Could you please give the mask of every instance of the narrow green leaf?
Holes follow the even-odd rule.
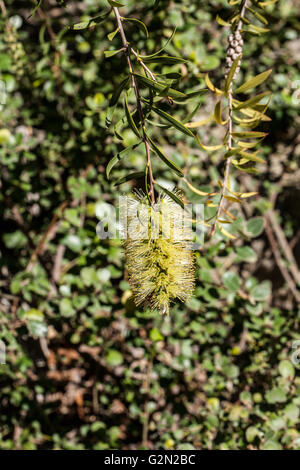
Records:
[[[222,118],[222,105],[221,101],[222,100],[218,101],[215,107],[214,113],[214,117],[216,121],[219,125],[225,125],[227,122],[227,120],[223,121]]]
[[[231,24],[222,19],[218,14],[216,17],[216,21],[222,26],[229,26],[230,28]]]
[[[86,21],[81,22],[68,26],[67,29],[72,30],[81,30],[97,26],[98,25],[104,21],[108,16],[110,13],[110,11],[109,11],[104,14],[93,17]]]
[[[180,177],[184,176],[183,175],[183,173],[181,169],[172,161],[167,158],[160,149],[156,145],[148,135],[148,139],[153,149],[162,161],[174,171]]]
[[[145,171],[138,171],[129,174],[117,180],[117,181],[112,185],[117,186],[126,182],[134,179],[138,179],[144,177],[145,173]]]
[[[246,101],[242,102],[236,106],[233,107],[237,110],[244,108],[250,107],[256,104],[271,93],[272,92],[269,91],[262,93],[253,97]]]
[[[108,0],[109,4],[113,7],[122,7],[125,5],[119,2],[114,0],[113,0]]]
[[[156,91],[160,93],[164,92],[164,94],[169,96],[173,98],[179,98],[185,99],[186,95],[183,93],[169,87],[168,83],[160,83],[149,78],[138,74],[134,74],[135,77],[142,83],[147,86],[149,86]]]
[[[266,71],[254,77],[253,77],[247,81],[236,90],[236,93],[243,93],[259,85],[265,81],[269,76],[272,72],[272,69],[270,69]]]
[[[268,25],[268,22],[266,18],[258,12],[255,10],[249,7],[248,6],[248,10],[262,23],[266,25]]]
[[[111,41],[112,41],[116,34],[118,33],[119,29],[120,28],[116,28],[115,30],[107,35],[108,40]]]
[[[188,60],[186,60],[180,57],[170,56],[162,55],[164,56],[156,56],[148,58],[143,59],[143,62],[148,63],[159,63],[163,65],[168,65],[184,63],[188,63]]]
[[[248,28],[248,32],[258,35],[262,35],[260,34],[268,32],[271,30],[267,28],[263,28],[252,24],[249,24]]]
[[[233,132],[230,134],[234,137],[243,138],[262,138],[267,136],[268,134],[263,132],[253,131],[246,131],[242,132]]]
[[[168,195],[178,204],[183,208],[184,208],[184,204],[182,200],[175,194],[169,190],[162,186],[157,183],[155,184],[160,188]]]
[[[228,96],[228,94],[233,78],[234,75],[238,66],[238,64],[241,58],[241,55],[239,55],[234,61],[231,67],[226,80],[225,85],[225,92]]]
[[[174,36],[176,31],[176,26],[175,28],[171,35],[168,39],[164,46],[158,51],[154,53],[153,54],[140,56],[143,60],[147,58],[149,58],[154,57],[158,55],[164,51],[168,45],[172,40]]]
[[[126,21],[135,23],[145,34],[148,39],[149,34],[148,31],[148,30],[145,24],[141,21],[135,18],[123,17],[121,18],[125,21]]]
[[[123,48],[121,48],[117,50],[110,50],[104,51],[104,54],[106,58],[112,57],[113,56],[117,54],[122,51],[123,51]]]
[[[136,125],[133,119],[128,106],[127,97],[125,93],[125,101],[124,99],[125,107],[125,112],[128,123],[128,124],[137,137],[141,138],[140,134]]]
[[[139,142],[124,149],[116,154],[109,162],[106,168],[106,175],[108,179],[110,178],[110,174],[112,169],[116,164],[119,161],[123,158],[129,153],[134,150],[140,145],[141,145],[141,142]]]
[[[120,84],[116,89],[110,99],[109,103],[109,107],[113,106],[117,103],[122,92],[127,85],[129,81],[129,77],[126,77]]]
[[[243,151],[240,151],[239,154],[243,157],[249,161],[254,161],[260,163],[266,163],[265,160],[257,156],[256,153],[251,153]]]
[[[126,77],[120,84],[116,89],[110,99],[109,104],[106,115],[106,124],[107,128],[111,125],[112,117],[119,99],[122,92],[126,87],[129,81],[129,77]]]
[[[159,115],[159,116],[167,121],[171,124],[177,129],[189,136],[195,137],[193,133],[186,127],[180,122],[164,111],[157,107],[153,106],[153,111]]]

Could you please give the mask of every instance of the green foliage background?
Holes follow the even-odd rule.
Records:
[[[136,140],[131,130],[123,130],[123,143],[104,125],[110,95],[127,73],[126,62],[121,54],[105,59],[104,50],[122,47],[117,34],[111,43],[106,36],[116,28],[113,15],[95,28],[62,32],[66,26],[83,21],[104,11],[107,2],[92,0],[76,2],[45,1],[30,19],[31,2],[7,0],[4,5],[16,28],[13,42],[8,42],[3,15],[0,20],[0,72],[7,88],[7,99],[0,113],[1,213],[0,266],[1,270],[0,335],[6,346],[8,363],[0,366],[0,449],[141,449],[145,409],[149,416],[148,449],[300,449],[299,423],[300,391],[299,367],[291,362],[293,341],[299,339],[299,308],[280,274],[264,229],[267,211],[274,209],[279,222],[298,259],[300,254],[299,227],[300,179],[299,101],[291,97],[300,86],[299,53],[300,10],[297,0],[280,0],[277,6],[269,8],[270,32],[258,37],[247,36],[240,80],[273,67],[273,74],[261,88],[272,90],[271,121],[263,129],[270,132],[263,149],[268,164],[259,167],[259,176],[235,176],[238,190],[259,191],[259,196],[246,201],[240,209],[233,206],[237,219],[232,228],[238,239],[231,242],[219,233],[197,253],[197,285],[194,296],[187,305],[178,304],[173,307],[169,319],[134,307],[124,272],[124,257],[121,242],[114,240],[99,240],[96,234],[97,216],[108,204],[116,204],[118,195],[131,191],[132,181],[115,188],[112,182],[132,171],[142,170],[145,161],[143,151],[132,152],[113,169],[110,182],[105,175],[105,167],[113,155]],[[178,89],[191,91],[203,84],[206,71],[217,86],[222,86],[227,30],[214,21],[217,14],[227,19],[232,11],[225,0],[190,0],[149,2],[126,1],[126,15],[143,19],[149,30],[149,39],[132,23],[125,24],[128,38],[137,49],[148,53],[158,50],[177,26],[175,38],[168,48],[170,55],[181,55],[190,62],[182,66],[164,66],[165,71],[180,70],[183,76]],[[157,127],[153,135],[161,147],[185,172],[196,188],[214,190],[223,173],[223,155],[217,152],[208,155],[177,130]],[[154,174],[161,183],[172,182],[182,187],[189,202],[203,202],[202,198],[188,189],[155,157]],[[200,127],[200,137],[212,144],[219,143],[222,136],[217,126]],[[204,119],[213,109],[214,97],[208,93],[196,99],[202,103],[197,116]],[[196,105],[194,101],[171,109],[176,117],[183,119]],[[121,103],[115,111],[116,117],[124,115]],[[42,247],[35,258],[35,248]]]

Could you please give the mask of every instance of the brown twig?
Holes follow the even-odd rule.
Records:
[[[267,220],[271,225],[275,234],[282,251],[285,257],[289,264],[289,268],[292,275],[296,284],[300,284],[300,274],[298,266],[296,260],[292,251],[288,243],[284,233],[277,221],[274,212],[270,209],[265,216]]]
[[[229,182],[230,170],[231,160],[229,156],[226,161],[225,171],[224,176],[224,181],[222,186],[220,202],[219,203],[215,221],[213,225],[210,233],[210,237],[213,236],[217,228],[218,220],[220,216],[223,209],[223,205],[226,192]],[[231,150],[232,146],[233,117],[233,101],[232,90],[234,79],[233,77],[228,92],[228,118],[227,141],[227,151]],[[247,4],[247,0],[243,0],[241,7],[240,18],[235,32],[240,32],[242,28],[243,23],[242,18],[244,18]]]
[[[270,225],[267,222],[265,225],[265,230],[270,243],[273,254],[278,267],[282,275],[286,282],[289,289],[293,295],[296,301],[300,304],[300,294],[296,287],[293,279],[288,271],[285,266],[283,261],[281,257],[280,251],[277,244],[272,230]]]
[[[136,80],[134,76],[134,72],[132,62],[130,57],[130,53],[132,50],[127,41],[126,36],[124,31],[121,17],[119,11],[117,7],[113,7],[113,9],[117,22],[122,41],[124,47],[124,51],[126,58],[129,70],[131,76],[132,86],[134,90],[136,98],[138,111],[141,123],[143,135],[143,140],[145,147],[147,159],[147,163],[149,178],[149,184],[151,201],[154,205],[155,202],[153,173],[152,170],[150,152],[150,146],[148,138],[146,133],[145,126],[145,117],[143,111],[141,102],[141,98],[139,88]]]
[[[142,433],[142,447],[147,447],[148,443],[149,421],[149,403],[148,403],[150,388],[150,377],[152,372],[153,364],[154,349],[152,349],[148,363],[145,377],[144,386],[146,398],[144,412],[144,417]]]

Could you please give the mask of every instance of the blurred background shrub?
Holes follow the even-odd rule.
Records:
[[[106,36],[116,29],[113,16],[91,29],[65,31],[67,26],[101,14],[107,8],[105,0],[62,1],[44,0],[32,16],[30,2],[1,0],[0,74],[6,89],[6,100],[2,99],[0,120],[1,212],[0,267],[1,271],[0,336],[6,347],[6,364],[0,366],[0,449],[139,449],[299,449],[299,364],[294,342],[299,338],[299,274],[296,261],[300,254],[300,140],[299,136],[300,80],[300,12],[297,0],[280,0],[276,6],[267,8],[271,31],[259,37],[247,36],[240,80],[272,67],[274,72],[263,87],[272,90],[271,121],[265,128],[270,134],[263,149],[268,164],[259,167],[259,176],[235,175],[237,188],[260,193],[233,211],[237,217],[232,230],[238,238],[233,242],[218,234],[197,253],[196,290],[188,305],[175,304],[169,318],[135,308],[126,277],[122,246],[119,240],[99,240],[96,234],[97,216],[107,204],[117,204],[118,195],[130,192],[133,182],[124,183],[117,191],[112,181],[144,166],[144,153],[134,152],[113,169],[111,182],[105,176],[106,163],[124,146],[104,124],[110,96],[126,73],[126,61],[119,55],[106,59],[102,51],[121,47],[118,35],[111,42]],[[148,40],[133,22],[126,25],[128,38],[136,48],[147,53],[160,49],[177,26],[175,38],[166,50],[173,55],[181,55],[190,62],[180,68],[180,88],[189,91],[203,85],[206,71],[217,86],[222,85],[227,31],[214,20],[217,14],[227,19],[232,11],[225,0],[163,0],[147,2],[126,1],[126,15],[142,19],[151,32]],[[188,137],[184,140],[179,132],[157,128],[156,140],[200,190],[216,188],[223,171],[223,154],[206,154]],[[200,129],[200,137],[210,143],[220,143],[220,130],[212,124]],[[215,105],[212,94],[201,95],[198,119],[207,117]],[[154,169],[158,181],[175,185],[169,170],[155,158]],[[173,110],[181,120],[196,106],[194,101]],[[202,199],[181,183],[188,201],[201,203]],[[123,132],[125,146],[134,140],[131,130]],[[164,71],[178,71],[178,66],[167,66]],[[117,117],[123,115],[121,105],[115,112]]]

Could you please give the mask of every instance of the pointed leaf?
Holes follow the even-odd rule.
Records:
[[[183,180],[192,191],[197,194],[201,196],[213,196],[219,193],[212,193],[201,191],[193,186],[186,178],[183,178]]]
[[[168,39],[163,47],[158,51],[152,54],[148,55],[140,55],[140,56],[144,61],[144,59],[154,57],[158,55],[165,50],[168,45],[172,40],[174,36],[176,31],[176,26],[175,28],[171,35]]]
[[[149,136],[147,136],[152,148],[163,162],[173,170],[178,176],[182,177],[183,175],[183,173],[181,169],[173,162],[166,157],[163,153],[156,145]]]
[[[113,56],[123,51],[124,49],[125,48],[121,48],[117,50],[110,50],[104,51],[104,54],[106,58],[112,57]]]
[[[242,132],[233,132],[230,134],[234,137],[243,138],[263,138],[267,136],[268,134],[263,132],[253,131],[246,131]]]
[[[143,59],[143,62],[148,63],[159,63],[163,65],[168,65],[184,63],[188,63],[188,61],[180,57],[170,56],[162,55],[164,56],[156,56]]]
[[[74,30],[81,30],[89,28],[96,26],[101,23],[107,18],[110,13],[110,11],[109,11],[104,14],[91,18],[89,20],[78,23],[72,25],[67,27],[67,29]]]
[[[218,101],[215,107],[214,114],[215,119],[217,123],[221,125],[225,125],[228,121],[228,120],[223,121],[222,118],[222,105],[221,101],[222,100]]]
[[[184,204],[182,200],[175,194],[169,190],[162,186],[157,183],[155,184],[159,187],[168,195],[178,204],[183,208],[184,208]]]
[[[141,21],[135,18],[122,17],[122,20],[125,21],[136,23],[137,26],[145,33],[146,37],[147,39],[149,35],[148,30],[145,24]]]
[[[272,73],[272,69],[270,69],[266,71],[254,77],[253,77],[247,81],[236,90],[236,93],[243,93],[259,85],[265,81],[270,75]]]
[[[164,111],[157,107],[153,106],[153,111],[159,115],[159,116],[167,121],[172,124],[175,128],[179,130],[185,134],[192,137],[195,137],[193,133],[180,122]]]
[[[116,164],[119,161],[126,155],[137,148],[141,143],[142,142],[139,142],[124,149],[116,154],[109,162],[106,168],[106,175],[109,180],[111,170]]]
[[[203,148],[205,150],[210,151],[214,151],[222,148],[223,146],[222,144],[220,145],[211,146],[207,146],[201,143],[200,139],[197,133],[196,137],[199,144],[201,148]]]
[[[112,32],[107,35],[108,40],[111,41],[112,41],[116,34],[118,33],[119,29],[118,27],[117,29],[116,29]]]
[[[231,67],[225,82],[225,90],[226,96],[228,93],[233,80],[233,77],[235,73],[242,55],[240,54],[234,61]]]
[[[211,81],[208,74],[206,74],[205,77],[205,82],[208,88],[216,94],[219,95],[223,95],[224,93],[223,91],[215,87]]]
[[[117,181],[112,185],[117,186],[126,182],[134,179],[138,179],[144,177],[145,173],[145,171],[138,171],[129,174],[117,180]]]
[[[187,127],[190,128],[195,128],[200,127],[213,121],[213,115],[208,116],[210,117],[204,119],[200,121],[191,122],[184,125]]]
[[[125,107],[125,112],[128,123],[130,127],[137,137],[141,138],[140,134],[134,121],[130,112],[128,105],[126,93],[125,96],[125,101],[124,99]]]
[[[230,27],[231,25],[231,24],[222,19],[218,14],[216,17],[216,21],[222,26],[226,26]]]

